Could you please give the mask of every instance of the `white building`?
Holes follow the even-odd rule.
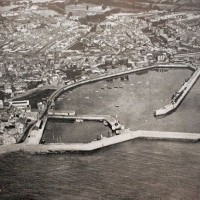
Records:
[[[0,109],[3,109],[3,102],[4,101],[0,100]]]

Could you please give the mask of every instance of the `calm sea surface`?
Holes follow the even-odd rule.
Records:
[[[196,200],[200,199],[200,174],[199,170],[200,162],[200,143],[188,143],[155,141],[135,140],[116,145],[99,150],[92,153],[81,154],[77,153],[72,153],[60,155],[31,155],[24,153],[17,153],[0,156],[0,199],[6,199],[10,200],[14,199],[51,200],[91,200],[95,199],[106,200],[152,199],[175,200]],[[162,119],[156,119],[152,116],[154,111],[168,103],[173,93],[180,88],[182,81],[191,75],[191,71],[187,70],[172,70],[163,73],[152,71],[142,75],[129,75],[129,80],[114,79],[113,81],[103,81],[88,85],[83,86],[63,95],[63,100],[59,101],[57,105],[57,109],[76,110],[77,114],[109,114],[115,117],[117,116],[121,123],[133,130],[143,129],[144,130],[158,130],[192,132],[199,132],[200,128],[199,118],[200,120],[200,100],[199,81],[195,85],[176,112]],[[103,124],[90,122],[84,123],[67,123],[64,121],[50,121],[47,126],[44,137],[47,142],[87,142],[95,139],[97,134],[101,133],[106,135],[109,130]]]

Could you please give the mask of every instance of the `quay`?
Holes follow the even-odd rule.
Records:
[[[136,131],[132,131],[128,129],[125,129],[120,132],[121,134],[106,138],[102,138],[101,140],[96,140],[89,143],[72,143],[66,144],[62,143],[40,144],[33,145],[35,144],[30,144],[28,145],[23,143],[19,144],[11,145],[4,145],[0,146],[0,154],[4,154],[14,152],[26,152],[34,154],[44,154],[55,153],[76,152],[88,152],[93,151],[109,146],[136,139],[141,139],[162,140],[175,140],[179,141],[198,142],[200,139],[200,134],[194,133],[189,133],[171,132],[149,131],[144,131],[140,130]]]
[[[200,69],[197,69],[190,78],[189,80],[185,81],[185,82],[179,90],[179,91],[174,94],[169,104],[168,104],[160,109],[155,111],[154,115],[155,117],[158,116],[165,115],[173,111],[178,108],[178,107],[189,92],[195,83],[198,79],[200,75]]]
[[[41,139],[45,128],[47,123],[48,118],[46,117],[41,120],[40,119],[35,123],[34,124],[30,130],[24,142],[22,143],[27,144],[40,144]]]

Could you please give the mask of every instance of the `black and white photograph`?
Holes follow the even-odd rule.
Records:
[[[200,0],[0,0],[0,200],[200,200],[200,33]]]

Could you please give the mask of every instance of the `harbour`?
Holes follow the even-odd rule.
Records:
[[[1,29],[0,50],[0,182],[0,200],[111,200],[199,200],[200,132],[200,100],[200,36],[199,32],[200,16],[200,2],[196,0],[179,0],[169,1],[141,0],[127,1],[119,0],[109,1],[89,0],[85,1],[79,0],[74,1],[64,0],[35,0],[31,1],[11,0],[0,0]]]
[[[149,114],[144,116],[144,118],[150,114],[150,116],[146,119],[143,119],[140,123],[141,117],[140,113],[137,113],[139,111],[135,110],[133,118],[132,117],[133,122],[135,117],[137,120],[137,115],[140,116],[139,121],[136,122],[138,123],[131,123],[135,126],[129,126],[131,125],[126,123],[130,120],[128,120],[124,121],[123,118],[124,116],[120,113],[120,109],[124,109],[124,105],[121,103],[116,101],[115,105],[111,106],[112,109],[108,108],[109,112],[105,113],[104,109],[100,112],[99,113],[98,109],[99,108],[92,104],[94,103],[90,104],[93,105],[92,111],[91,113],[90,108],[87,107],[88,102],[94,102],[94,100],[95,96],[99,99],[98,102],[101,101],[102,101],[103,106],[104,104],[103,109],[106,105],[110,105],[109,104],[108,102],[105,102],[105,95],[107,99],[109,96],[108,91],[109,89],[111,93],[113,93],[112,97],[116,98],[116,99],[121,96],[120,93],[125,91],[127,90],[126,94],[121,95],[123,96],[127,96],[128,93],[127,92],[131,90],[130,95],[128,102],[131,103],[130,99],[134,98],[135,94],[137,95],[139,94],[139,97],[141,101],[141,96],[137,91],[142,85],[143,91],[144,89],[144,83],[147,91],[146,93],[144,90],[143,95],[146,96],[147,96],[144,100],[149,98],[150,102],[148,104],[144,103],[149,107],[150,106],[151,108],[155,107],[158,102],[160,106],[163,101],[167,102],[167,100],[171,94],[169,92],[169,96],[167,95],[168,96],[161,98],[164,99],[156,102],[155,100],[157,99],[151,97],[153,94],[154,87],[155,86],[151,85],[153,80],[150,78],[156,76],[151,73],[157,73],[163,76],[164,76],[171,73],[173,71],[169,72],[170,68],[174,68],[174,66],[173,65],[169,65],[169,67],[167,71],[165,70],[155,72],[151,70],[153,70],[157,68],[157,66],[152,66],[148,69],[152,71],[145,70],[146,72],[141,75],[135,74],[134,75],[135,70],[133,70],[133,75],[132,73],[131,75],[132,71],[128,73],[130,73],[126,79],[121,79],[119,75],[119,78],[115,78],[111,83],[110,81],[105,84],[104,81],[98,81],[99,82],[93,81],[95,82],[91,85],[87,85],[87,81],[86,80],[86,85],[82,85],[82,83],[77,83],[74,85],[65,87],[70,89],[69,90],[68,94],[67,95],[67,110],[76,110],[77,114],[73,117],[74,116],[69,117],[71,116],[57,116],[59,115],[54,113],[59,113],[60,108],[60,104],[61,106],[65,100],[63,97],[59,97],[60,95],[59,91],[60,92],[64,94],[62,89],[60,89],[53,94],[50,98],[50,101],[53,100],[49,108],[53,105],[56,107],[56,111],[49,111],[48,114],[48,118],[51,119],[53,114],[54,114],[54,118],[60,119],[64,119],[64,118],[72,121],[75,120],[75,121],[80,120],[82,121],[84,117],[87,121],[90,117],[89,116],[93,117],[97,117],[95,120],[99,120],[101,121],[105,120],[101,117],[104,116],[106,116],[107,113],[111,113],[110,117],[111,116],[114,117],[113,120],[116,116],[118,119],[116,120],[119,120],[122,124],[124,126],[127,128],[131,128],[131,130],[136,131],[141,129],[145,131],[145,129],[152,131],[154,130],[154,131],[158,130],[162,132],[162,131],[167,132],[170,130],[163,128],[166,126],[163,126],[162,121],[165,121],[163,120],[155,121],[156,125],[155,127],[152,123],[152,119],[154,121],[152,118],[153,114],[153,110],[148,110],[148,112]],[[95,91],[94,91],[97,95],[93,96],[93,97],[88,93],[89,94],[85,94],[85,101],[78,103],[77,101],[79,101],[76,96],[76,102],[79,105],[83,105],[80,107],[73,107],[75,106],[70,103],[73,103],[74,93],[76,93],[76,92],[81,94],[83,93],[78,90],[82,90],[82,87],[86,88],[90,89],[93,84],[96,88],[95,84],[96,85],[100,85],[96,87],[100,87],[99,90],[95,89]],[[52,135],[53,132],[51,133],[44,131],[46,130],[44,126],[43,128],[40,132],[42,133],[40,134],[33,134],[33,138],[32,142],[28,142],[26,143],[39,144],[41,140],[42,139],[42,141],[46,141],[45,140],[41,138],[49,138],[55,138],[55,135]],[[77,138],[80,143],[82,137],[86,142],[91,142],[101,135],[101,132],[105,132],[106,133],[103,129],[103,127],[102,127],[100,132],[93,136],[90,134],[92,137],[88,140],[86,140],[84,139],[85,135],[87,139],[87,137],[85,133],[83,138],[78,131],[75,135],[77,136],[72,136],[73,139],[73,137]],[[58,136],[56,136],[57,140],[54,139],[53,141],[56,142],[63,143],[63,137],[60,137],[59,134],[61,133],[57,132]],[[177,65],[176,69],[170,69],[173,70],[174,76],[176,76],[175,74],[176,70],[178,74],[179,69],[181,66]],[[178,131],[181,132],[189,132],[186,130],[182,131],[181,129],[177,130],[172,128],[171,131],[174,132]],[[180,83],[188,77],[188,75],[185,75],[180,78]],[[47,125],[47,129],[50,130],[54,131],[54,129],[50,129],[48,128],[51,123],[49,124],[46,119],[45,123],[45,127],[47,123]],[[181,67],[186,69],[182,70],[183,73],[184,71],[188,73],[189,71],[188,69],[187,71],[187,66],[182,65],[184,66]],[[65,123],[65,126],[63,123],[59,123],[61,127],[63,126],[67,128],[67,123]],[[158,126],[160,122],[162,128],[159,130],[159,128],[156,128],[157,124]],[[59,99],[55,104],[53,98],[55,98],[56,99],[58,96],[59,98]],[[163,67],[166,68],[168,67],[164,65],[160,65],[162,66],[158,66],[162,69]],[[75,90],[70,90],[71,87],[75,87],[77,89]],[[137,76],[140,76],[140,81],[137,81],[137,80]],[[146,77],[145,78],[145,80],[141,80],[142,76]],[[103,134],[104,137],[106,137],[110,134]],[[191,68],[189,67],[193,72],[195,69],[191,67]],[[76,85],[79,84],[81,85],[81,87],[77,87]],[[84,110],[80,110],[80,108],[85,108],[85,111]],[[139,101],[135,100],[138,101],[133,104],[135,104],[139,103]],[[123,85],[124,90],[121,90],[121,89]],[[26,139],[30,141],[31,141],[31,138]],[[111,76],[115,77],[115,73]],[[51,144],[51,140],[47,139]],[[130,88],[130,89],[127,88],[128,84]],[[86,115],[87,112],[88,111],[90,113]],[[98,113],[96,115],[92,114],[94,113]],[[77,139],[71,141],[77,142],[76,141],[76,140]],[[131,116],[131,113],[129,113],[129,116]],[[111,131],[113,131],[112,129],[112,125],[111,127]],[[57,131],[59,131],[60,128],[59,127]],[[32,137],[30,133],[29,137]],[[83,99],[84,98],[81,98],[81,102]],[[125,74],[128,72],[124,72]],[[66,89],[63,90],[65,90],[68,91],[68,90]],[[171,89],[171,93],[173,92]],[[127,109],[127,113],[129,112]],[[149,127],[148,125],[149,123],[150,125]],[[145,127],[147,124],[147,127],[145,128]],[[67,138],[69,139],[68,135]],[[141,69],[142,70],[144,70],[145,69]],[[136,80],[133,80],[135,79],[136,77]],[[174,88],[176,86],[175,84]],[[100,118],[98,118],[99,115]],[[153,129],[151,128],[152,126],[153,128]],[[195,129],[194,132],[196,132]],[[109,132],[110,131],[106,132],[109,133]],[[134,79],[133,78],[131,77],[134,77]],[[178,87],[178,82],[177,85]],[[166,83],[165,86],[166,88]],[[104,88],[103,90],[101,89]],[[81,97],[80,94],[79,96]],[[46,135],[48,134],[49,136]],[[37,138],[36,140],[34,139]],[[139,72],[140,70],[139,68]],[[121,76],[123,76],[122,74]],[[100,79],[101,80],[101,76]],[[104,92],[105,94],[103,94]],[[87,110],[86,112],[86,108]],[[118,74],[117,75],[118,77]],[[153,75],[150,75],[151,74]],[[124,102],[124,99],[123,100]],[[143,105],[144,107],[144,104]],[[63,108],[62,109],[63,111]],[[93,110],[94,109],[96,110]],[[73,129],[72,130],[73,132]]]
[[[70,111],[69,113],[73,113],[74,112],[73,116],[68,116],[68,114],[63,114],[59,112],[59,107],[57,107],[61,102],[61,105],[64,100],[63,97],[59,98],[58,105],[54,105],[56,106],[58,110],[56,111],[48,111],[48,117],[43,121],[43,119],[40,119],[44,122],[43,127],[42,125],[41,130],[35,132],[35,134],[34,135],[34,131],[30,132],[25,143],[30,144],[39,144],[43,135],[44,130],[45,132],[45,127],[47,123],[47,119],[61,119],[74,120],[77,122],[81,122],[90,120],[94,121],[98,120],[102,122],[104,121],[108,121],[111,125],[111,131],[116,131],[117,129],[112,127],[116,124],[115,118],[114,118],[108,115],[104,115],[107,113],[100,113],[97,111],[98,115],[91,114],[87,115],[82,113],[82,111],[75,109],[74,108],[69,106],[71,101],[67,101],[68,107],[67,105],[67,109],[79,111],[76,115],[74,111]],[[136,88],[132,86],[137,85],[137,87],[144,84],[150,87],[151,88],[147,88],[152,92],[152,87],[154,86],[149,86],[149,82],[151,85],[151,80],[149,74],[154,73],[153,71],[149,71],[142,75],[139,75],[140,77],[140,81],[135,80],[136,83],[132,83],[132,77],[136,77],[134,79],[138,76],[137,74],[135,75],[130,75],[124,80],[115,78],[112,82],[111,82],[107,84],[102,84],[108,88],[109,87],[114,89],[111,91],[115,91],[115,96],[120,94],[116,94],[120,91],[120,87],[121,87],[119,83],[121,82],[124,87],[127,87],[127,83],[131,88],[133,88],[133,92],[130,93],[131,97],[135,94],[137,88]],[[116,116],[121,123],[122,120],[122,124],[124,127],[122,117],[119,112],[118,114],[116,109],[121,109],[121,103],[117,103],[114,105],[115,109],[112,109],[116,112],[111,114],[113,115],[111,116]],[[102,92],[106,92],[106,96],[107,95],[109,94],[105,90],[95,90],[96,93],[100,96],[103,101],[105,101],[104,97],[102,93]],[[73,100],[73,96],[76,91],[80,89],[76,87],[76,90],[70,91],[67,96],[68,96],[68,100]],[[57,136],[56,135],[57,139],[55,142],[55,134],[53,133],[52,137],[55,143],[64,143],[62,142],[61,137]],[[130,131],[136,131],[140,129],[138,127],[138,129],[128,126],[125,124],[126,129],[127,127],[133,129]],[[161,72],[155,72],[157,73],[161,73],[162,75],[170,73],[167,71],[163,71]],[[89,95],[85,95],[85,101],[90,101]],[[104,138],[111,140],[111,145],[113,141],[113,138],[107,138],[109,137],[104,135]],[[101,83],[102,82],[96,82],[92,84],[101,85],[98,87],[102,88]],[[143,81],[141,78],[141,76],[146,76],[147,79]],[[162,132],[169,133],[168,131],[164,130],[160,130],[160,132],[162,136]],[[94,136],[92,140],[88,141],[89,142],[88,144],[93,142],[96,137]],[[173,139],[172,134],[171,134],[169,138],[167,139]],[[90,87],[89,86],[85,85],[87,86],[82,86],[79,88],[84,87]],[[86,104],[83,102],[81,102],[81,106],[82,105]],[[152,104],[154,103],[150,102],[150,106],[154,105]],[[148,123],[148,119],[143,122]],[[172,130],[172,133],[176,133],[176,131]],[[56,92],[56,98],[59,92]],[[121,129],[121,125],[117,128]],[[108,86],[108,84],[111,85],[113,84],[113,86]],[[148,95],[152,95],[151,93],[148,93]],[[149,96],[150,100],[153,99]],[[114,122],[109,122],[109,120],[113,121]],[[69,95],[73,95],[70,97],[69,99]],[[79,134],[77,134],[77,137],[79,137]],[[120,141],[116,142],[120,144]],[[134,137],[131,139],[135,139]],[[146,137],[149,138],[150,136]],[[89,113],[91,113],[90,110]],[[141,137],[143,137],[142,134]],[[187,138],[184,139],[187,140]],[[135,123],[134,126],[136,125]],[[150,131],[151,133],[151,128]],[[183,136],[184,138],[184,133]]]

